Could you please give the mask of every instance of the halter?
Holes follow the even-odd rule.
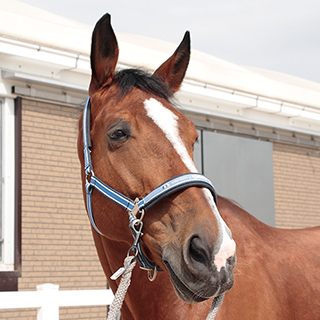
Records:
[[[88,97],[85,104],[83,115],[83,131],[84,153],[86,181],[86,200],[88,215],[93,227],[100,235],[104,236],[97,226],[94,219],[92,207],[92,195],[93,189],[97,190],[109,199],[113,201],[128,211],[129,217],[129,227],[132,233],[134,240],[132,247],[127,251],[129,256],[132,252],[140,263],[140,268],[148,271],[150,281],[150,272],[154,270],[154,277],[157,271],[161,271],[161,269],[148,259],[143,252],[141,244],[142,228],[143,225],[142,220],[144,212],[150,209],[151,207],[164,198],[174,193],[190,187],[195,187],[208,188],[213,196],[215,203],[217,203],[217,198],[215,190],[210,180],[201,174],[195,173],[188,173],[177,176],[165,182],[156,188],[147,195],[141,199],[137,199],[134,201],[107,185],[94,175],[90,152],[92,145],[90,131],[90,124],[91,106],[90,97]],[[136,216],[139,211],[142,215],[139,220]]]

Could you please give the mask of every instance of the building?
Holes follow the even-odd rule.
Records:
[[[34,290],[37,284],[49,282],[59,284],[62,289],[106,288],[106,280],[97,257],[83,201],[76,144],[77,134],[77,120],[83,107],[90,78],[89,55],[92,27],[63,18],[19,2],[1,0],[0,21],[0,69],[1,165],[0,276],[0,290]],[[195,160],[199,169],[213,181],[218,193],[231,198],[264,222],[277,227],[290,228],[307,227],[320,224],[320,84],[282,74],[235,65],[200,52],[193,51],[190,66],[182,89],[177,97],[180,102],[178,108],[196,124],[201,136],[195,150]],[[177,44],[117,33],[120,49],[119,68],[141,66],[153,71],[174,52]],[[83,318],[105,318],[105,308],[65,308],[61,309],[61,319],[71,318],[80,312]],[[0,317],[6,319],[33,319],[36,311],[4,312],[0,310]]]

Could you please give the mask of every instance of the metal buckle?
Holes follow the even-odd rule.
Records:
[[[134,242],[127,254],[128,257],[133,251],[135,257],[137,257],[139,253],[138,244],[140,238],[143,234],[142,232],[143,224],[142,220],[143,216],[139,219],[135,218],[131,218],[129,226],[134,238]],[[157,275],[157,268],[155,265],[154,269],[141,267],[141,264],[140,267],[142,270],[146,270],[148,273],[148,278],[151,282],[155,280]]]
[[[130,218],[129,216],[130,222],[133,219],[137,220],[141,223],[144,216],[145,211],[144,209],[140,210],[138,205],[140,200],[138,199],[140,198],[136,198],[134,202],[135,202],[135,204],[133,208],[129,213]],[[139,213],[140,213],[140,217],[138,220],[137,215]]]
[[[143,222],[138,219],[134,219],[134,218],[130,220],[130,222],[129,227],[132,233],[134,240],[134,241],[131,247],[128,251],[127,256],[128,256],[133,252],[135,257],[137,256],[139,251],[138,250],[137,244],[138,244],[140,238],[143,234],[142,232]],[[138,229],[136,229],[136,226],[138,226]]]

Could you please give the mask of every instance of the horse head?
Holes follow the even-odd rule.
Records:
[[[186,72],[190,55],[190,35],[186,33],[181,43],[172,56],[166,61],[152,74],[134,69],[115,71],[119,52],[116,38],[110,23],[110,15],[105,15],[99,20],[93,32],[91,52],[91,61],[92,75],[89,92],[91,103],[90,133],[92,142],[91,157],[95,175],[115,190],[131,199],[141,199],[165,181],[182,174],[198,172],[193,161],[193,148],[198,136],[194,124],[174,107],[173,94],[179,89]],[[143,226],[142,249],[146,256],[160,269],[169,274],[176,293],[183,301],[190,303],[199,302],[219,295],[230,289],[233,284],[233,270],[235,263],[235,245],[230,231],[220,216],[212,193],[206,188],[193,186],[173,193],[163,199],[147,211],[143,218]],[[132,241],[132,236],[128,228],[127,215],[121,207],[94,190],[92,204],[95,223],[103,235],[92,229],[97,246],[103,237],[105,243],[110,242],[104,261],[100,256],[102,264],[108,265],[105,269],[108,276],[116,271],[127,252]],[[83,167],[85,166],[83,158],[82,123],[80,120],[78,146],[79,158]],[[88,177],[83,173],[83,185]],[[117,256],[122,257],[119,261],[114,261]]]

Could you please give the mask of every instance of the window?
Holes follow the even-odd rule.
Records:
[[[216,189],[217,193],[238,203],[247,211],[263,222],[274,227],[275,225],[274,191],[273,172],[273,146],[271,142],[248,138],[234,135],[218,133],[205,130],[201,130],[199,144],[195,146],[194,157],[198,170],[208,177],[212,182]]]

